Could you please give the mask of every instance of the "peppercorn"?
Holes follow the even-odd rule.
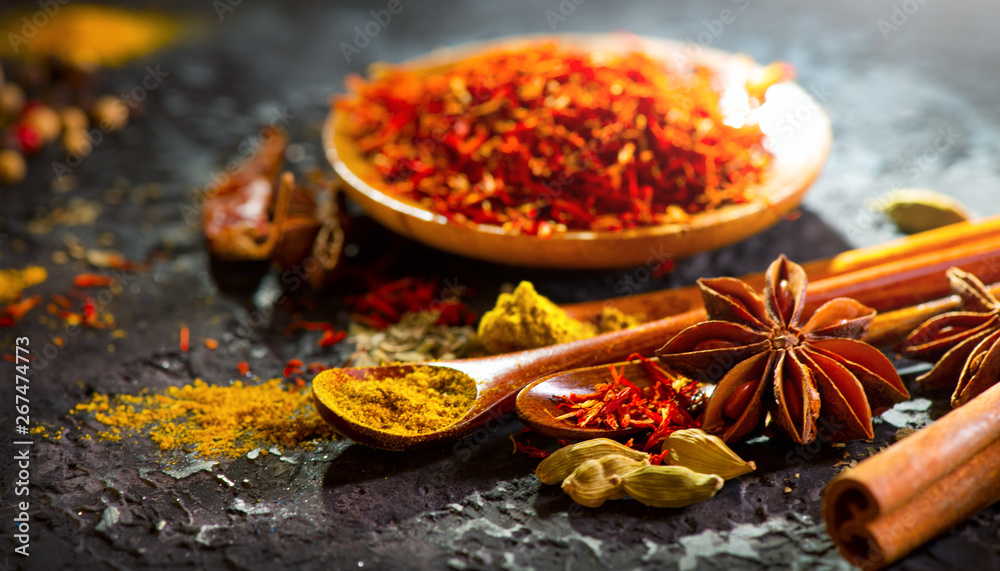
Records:
[[[19,85],[12,83],[7,83],[0,86],[0,112],[12,115],[20,112],[24,105],[25,101],[25,95],[23,90]]]
[[[22,155],[13,149],[2,149],[0,152],[0,183],[5,184],[15,184],[23,180],[26,174],[26,163]]]
[[[96,123],[103,129],[107,131],[115,131],[119,130],[125,126],[128,120],[129,112],[128,108],[118,97],[111,95],[106,95],[98,98],[91,109],[91,113]]]
[[[88,127],[89,121],[85,112],[78,107],[73,106],[69,106],[61,110],[61,117],[64,128],[68,131],[71,129],[84,130]]]
[[[40,104],[36,104],[26,109],[22,117],[21,122],[34,128],[38,133],[44,143],[54,141],[59,135],[62,129],[62,126],[59,114],[50,107]]]
[[[87,134],[86,130],[73,128],[75,129],[67,129],[62,138],[63,145],[66,152],[77,157],[81,157],[89,155],[92,149],[92,144],[90,139]]]

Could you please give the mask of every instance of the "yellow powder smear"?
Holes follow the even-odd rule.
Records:
[[[41,10],[11,14],[0,23],[0,35],[7,40],[0,43],[3,55],[33,58],[55,57],[62,61],[83,66],[115,66],[158,49],[171,41],[179,30],[179,24],[166,15],[135,12],[101,6],[73,5],[55,6],[51,14]]]
[[[474,380],[461,372],[447,367],[425,366],[414,366],[411,371],[400,377],[357,379],[346,375],[335,369],[326,371],[314,380],[313,389],[318,399],[340,416],[358,424],[394,434],[413,435],[428,433],[445,428],[460,419],[471,407],[475,400],[477,392]]]
[[[222,456],[238,457],[256,448],[273,446],[292,447],[319,439],[328,440],[334,438],[334,432],[315,411],[309,391],[289,391],[282,387],[280,378],[257,385],[245,385],[238,381],[230,386],[212,386],[199,379],[190,385],[169,388],[164,392],[144,392],[137,396],[96,394],[87,402],[79,404],[72,410],[74,414],[93,412],[96,420],[109,428],[98,435],[103,440],[118,441],[135,431],[147,431],[150,438],[163,450],[192,449],[204,457]]]
[[[34,266],[29,266],[23,269],[6,269],[0,270],[0,304],[5,304],[13,302],[19,299],[23,290],[34,285],[44,282],[47,278],[47,272],[44,267]]]
[[[478,328],[478,334],[483,345],[492,353],[502,353],[529,349],[584,339],[600,334],[632,327],[641,323],[641,319],[637,316],[626,314],[613,307],[605,307],[595,324],[574,320],[553,302],[537,293],[531,282],[522,281],[512,293],[500,295],[494,308],[483,315]]]
[[[631,328],[639,325],[645,322],[641,315],[628,314],[614,307],[604,307],[597,318],[597,332],[601,334]]]

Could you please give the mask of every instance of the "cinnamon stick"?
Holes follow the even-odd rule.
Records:
[[[880,265],[810,282],[806,290],[805,313],[812,312],[822,304],[838,297],[851,297],[880,311],[907,308],[904,312],[883,318],[882,322],[873,323],[873,332],[879,335],[878,344],[894,343],[908,332],[907,325],[917,325],[928,317],[957,308],[957,298],[940,300],[952,292],[944,271],[954,265],[974,274],[992,275],[1000,262],[1000,239],[991,239]],[[594,354],[595,363],[619,349],[621,343],[628,343],[632,352],[647,354],[659,349],[666,341],[687,327],[708,319],[704,308],[700,303],[693,309],[641,325],[623,332],[607,333],[601,336],[604,342],[600,350]],[[918,305],[926,302],[933,304],[925,307]],[[630,335],[642,331],[644,335]]]
[[[940,419],[836,477],[828,486],[823,499],[823,512],[828,531],[845,559],[865,569],[878,569],[895,561],[948,528],[1000,499],[1000,383]]]
[[[920,256],[924,262],[935,252],[953,251],[957,247],[973,247],[974,243],[993,244],[1000,250],[1000,215],[977,221],[955,224],[877,245],[848,251],[829,258],[801,264],[812,282],[831,277],[853,273],[889,263],[898,262]],[[677,288],[667,291],[658,291],[593,302],[586,302],[561,306],[572,318],[580,320],[591,320],[597,317],[604,306],[613,306],[626,313],[644,315],[647,320],[655,320],[697,309],[701,306],[701,290],[695,285]],[[739,278],[759,290],[763,288],[764,278],[762,273],[755,273]],[[880,309],[910,305],[901,301],[895,305],[885,304]],[[926,299],[940,296],[944,292],[929,295]],[[938,286],[946,282],[943,272]],[[1000,265],[999,258],[994,265]]]

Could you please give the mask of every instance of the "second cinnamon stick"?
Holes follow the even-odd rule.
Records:
[[[836,477],[829,485],[824,496],[823,511],[829,533],[846,559],[866,569],[878,569],[898,559],[951,526],[1000,499],[1000,385],[996,385],[964,406],[954,410],[932,424]]]

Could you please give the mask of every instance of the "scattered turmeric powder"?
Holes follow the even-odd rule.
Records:
[[[401,378],[354,378],[338,369],[326,370],[313,380],[313,390],[319,402],[341,417],[362,425],[394,434],[413,435],[428,433],[445,428],[455,422],[470,409],[477,395],[477,390],[473,379],[460,371],[446,367],[415,365]]]
[[[12,268],[0,270],[0,304],[5,304],[13,302],[19,299],[24,289],[44,282],[47,278],[47,271],[44,267],[36,266],[29,266],[23,269],[16,269]]]
[[[230,386],[212,386],[197,378],[193,384],[157,392],[144,391],[137,396],[96,394],[88,401],[77,405],[70,413],[75,414],[93,412],[96,420],[109,428],[97,435],[104,441],[119,441],[131,434],[143,431],[163,450],[185,449],[194,451],[204,457],[222,456],[238,457],[256,448],[273,446],[292,447],[311,441],[333,439],[334,432],[315,411],[309,391],[289,391],[282,387],[280,379],[273,379],[259,385],[245,385],[238,380]]]
[[[494,308],[483,315],[477,331],[481,342],[491,353],[500,353],[530,349],[560,343],[571,342],[638,325],[641,321],[638,316],[628,315],[613,307],[605,307],[595,323],[578,321],[571,318],[559,307],[551,301],[538,293],[530,282],[522,281],[512,293],[500,295]]]

